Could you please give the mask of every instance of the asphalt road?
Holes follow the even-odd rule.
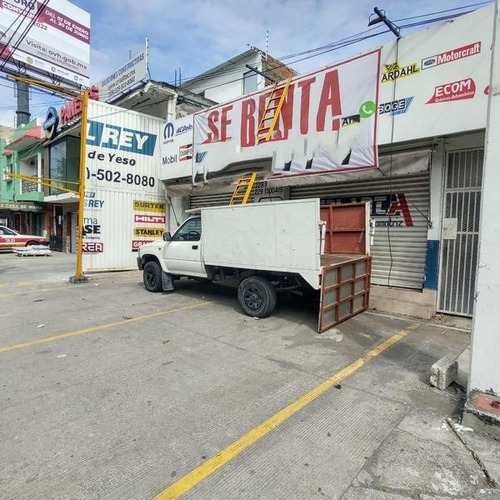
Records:
[[[262,321],[242,315],[233,290],[182,279],[174,293],[150,294],[143,289],[139,271],[98,275],[87,284],[71,285],[66,280],[72,272],[72,257],[54,253],[55,257],[22,259],[0,254],[0,444],[0,499],[141,499],[164,498],[224,499],[273,499],[312,498],[377,499],[500,498],[499,492],[487,479],[483,469],[446,423],[444,418],[457,415],[463,394],[455,387],[443,393],[428,386],[429,367],[444,354],[459,354],[468,342],[468,333],[407,319],[365,313],[320,336],[316,332],[316,309],[286,297],[280,300],[275,315]],[[497,442],[476,437],[490,477],[500,479],[500,452]]]

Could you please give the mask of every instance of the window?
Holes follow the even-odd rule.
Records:
[[[199,241],[201,237],[201,217],[195,217],[187,220],[175,233],[172,238],[172,241]]]
[[[79,175],[79,151],[80,139],[69,136],[49,147],[49,177],[53,180],[63,180],[77,182]],[[52,187],[50,189],[50,195],[63,193],[62,191]],[[61,183],[61,186],[74,190],[74,184],[69,184]]]
[[[13,236],[17,235],[17,233],[9,229],[4,227],[0,227],[0,235],[5,236]]]
[[[252,71],[249,71],[243,74],[243,94],[246,94],[257,91],[257,73],[256,73]]]

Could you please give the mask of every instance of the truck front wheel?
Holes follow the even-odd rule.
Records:
[[[148,291],[153,292],[158,292],[162,290],[162,286],[161,267],[159,263],[155,261],[150,261],[145,264],[143,271],[143,281],[145,286]]]
[[[242,308],[246,314],[253,317],[264,318],[270,315],[276,307],[276,291],[272,284],[265,278],[258,276],[251,276],[242,280],[238,287],[238,299]]]

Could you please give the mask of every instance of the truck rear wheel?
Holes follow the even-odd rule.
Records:
[[[238,287],[238,299],[242,308],[246,314],[253,317],[264,318],[270,315],[274,310],[276,306],[276,291],[272,284],[265,278],[258,276],[251,276],[242,280]]]
[[[150,261],[145,264],[143,271],[143,281],[145,286],[148,291],[153,292],[158,292],[162,290],[162,279],[161,274],[162,272],[160,264],[156,261]]]

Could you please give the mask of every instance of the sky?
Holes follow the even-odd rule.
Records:
[[[406,19],[449,9],[475,10],[489,3],[469,0],[384,0],[379,3],[374,0],[245,0],[142,0],[73,0],[73,4],[91,13],[91,44],[90,77],[91,83],[97,82],[128,60],[130,52],[136,54],[144,47],[146,38],[149,38],[149,66],[151,78],[173,84],[176,70],[181,69],[183,82],[245,51],[252,45],[266,51],[266,30],[268,34],[268,53],[278,59],[282,58],[298,72],[303,73],[389,42],[395,37],[392,33],[385,33],[349,46],[300,61],[286,56],[325,45],[367,30],[368,19],[375,5],[385,10],[387,17],[400,26],[424,19]],[[15,121],[15,99],[12,84],[0,79],[0,125],[14,126]],[[60,105],[61,101],[53,96],[33,92],[31,103],[32,116],[43,116],[50,105]],[[422,26],[417,28],[402,28],[402,35],[426,28]],[[384,30],[383,25],[378,25],[367,34],[373,34]]]

